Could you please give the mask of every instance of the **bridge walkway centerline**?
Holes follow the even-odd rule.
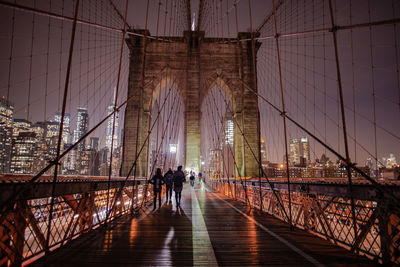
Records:
[[[164,197],[162,207],[153,211],[151,206],[147,207],[139,217],[126,216],[116,220],[111,228],[104,230],[97,229],[52,252],[46,257],[33,262],[30,266],[216,266],[344,266],[374,266],[376,263],[350,252],[327,241],[299,229],[290,230],[287,224],[271,216],[248,207],[241,203],[212,192],[200,184],[196,184],[194,189],[187,184],[183,190],[181,208],[177,208],[174,200],[170,203],[166,203]]]

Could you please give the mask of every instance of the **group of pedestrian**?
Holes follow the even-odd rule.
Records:
[[[178,166],[177,170],[174,172],[170,169],[166,172],[164,176],[163,176],[160,168],[157,168],[156,173],[149,181],[150,184],[153,184],[154,198],[154,211],[156,208],[157,197],[159,200],[159,207],[161,207],[161,195],[162,187],[165,183],[166,187],[166,201],[172,202],[172,189],[175,193],[175,198],[177,207],[179,207],[181,202],[181,195],[183,187],[183,182],[186,181],[184,172],[182,170],[182,166]]]

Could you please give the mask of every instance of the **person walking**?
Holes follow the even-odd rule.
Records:
[[[194,187],[195,177],[195,173],[193,172],[191,172],[190,177],[190,183],[192,187]]]
[[[172,196],[173,180],[173,176],[174,178],[173,172],[171,168],[170,167],[166,174],[165,172],[164,178],[166,187],[166,202],[171,201],[172,201]]]
[[[182,170],[182,166],[178,166],[178,169],[174,172],[173,179],[175,195],[176,203],[177,207],[179,207],[180,206],[182,189],[183,189],[183,182],[186,181],[185,176],[185,175]]]
[[[154,206],[153,210],[157,209],[156,208],[157,195],[158,195],[159,201],[159,207],[161,207],[161,196],[162,186],[165,182],[164,181],[164,177],[162,176],[161,169],[159,168],[157,168],[156,173],[149,181],[150,184],[153,184],[154,202]]]

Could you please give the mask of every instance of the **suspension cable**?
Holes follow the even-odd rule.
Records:
[[[57,178],[59,161],[62,140],[64,121],[65,112],[68,93],[69,80],[73,53],[74,43],[76,28],[79,5],[79,0],[76,0],[74,16],[74,20],[73,24],[70,44],[68,64],[65,82],[63,101],[61,116],[61,120],[59,130],[57,148],[57,152],[55,162],[54,171],[54,175],[52,183],[51,199],[49,215],[48,220],[48,225],[46,242],[45,253],[49,253],[49,245],[51,230],[51,224],[53,215],[54,203],[54,198]]]
[[[124,24],[123,28],[124,28],[121,39],[120,53],[119,64],[118,69],[117,84],[115,92],[113,107],[114,110],[116,110],[118,102],[119,91],[122,61],[123,52],[124,48],[125,36],[127,24],[126,22],[127,18],[128,4],[128,0],[126,0],[125,3],[124,21],[123,24]],[[106,208],[108,211],[109,203],[110,191],[111,181],[112,169],[113,157],[114,143],[114,139],[116,123],[116,116],[117,112],[113,112],[113,119],[112,132],[111,139],[110,158],[108,178],[107,193],[107,201]],[[108,212],[105,220],[105,224],[107,224],[108,217],[107,217],[109,213]]]
[[[285,100],[284,95],[284,91],[282,77],[282,71],[280,54],[279,39],[279,35],[277,27],[277,18],[276,11],[275,0],[272,0],[273,4],[273,18],[274,23],[275,39],[277,55],[279,74],[279,79],[281,96],[282,112],[284,114],[286,114]],[[285,159],[286,163],[287,181],[288,190],[289,210],[289,223],[291,227],[293,226],[292,221],[292,210],[291,203],[290,180],[289,162],[288,147],[287,132],[286,117],[282,115],[283,125],[284,134],[285,150]]]

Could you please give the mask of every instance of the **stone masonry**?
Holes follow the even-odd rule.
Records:
[[[136,173],[131,171],[130,176],[146,177],[148,173],[148,146],[145,142],[148,131],[152,108],[159,92],[168,85],[174,86],[178,91],[185,105],[184,109],[185,151],[186,162],[181,163],[188,169],[200,169],[200,139],[201,131],[200,126],[202,102],[210,90],[215,86],[219,86],[227,96],[230,101],[234,116],[234,153],[239,172],[235,168],[236,176],[259,177],[259,167],[254,157],[258,157],[259,152],[258,131],[259,120],[257,96],[247,88],[256,88],[254,81],[254,72],[252,61],[252,47],[250,39],[250,33],[239,33],[240,43],[237,39],[209,38],[204,38],[204,32],[190,31],[185,31],[183,37],[165,38],[145,38],[139,35],[131,35],[127,41],[130,51],[130,67],[128,95],[129,101],[125,110],[124,143],[121,175],[126,176],[132,168],[137,153],[143,148],[138,158]],[[147,30],[134,31],[143,35],[150,36]],[[243,145],[243,138],[239,126],[251,148],[247,144]]]

